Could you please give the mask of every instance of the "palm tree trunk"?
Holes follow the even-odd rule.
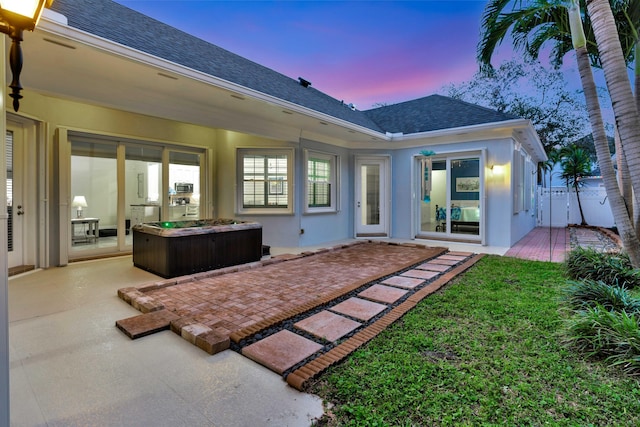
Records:
[[[640,230],[640,204],[636,203],[633,194],[632,188],[624,189],[623,195],[626,199],[627,203],[631,203],[630,216],[636,230]],[[640,115],[640,61],[636,59],[634,69],[634,82],[636,107]],[[622,158],[622,172],[623,178],[627,183],[631,182],[630,171],[628,165],[624,156],[621,155],[616,157]],[[640,42],[635,42],[635,58],[640,58]],[[629,183],[628,187],[632,186]]]
[[[633,227],[617,182],[610,151],[609,150],[596,87],[589,59],[577,1],[569,9],[572,37],[576,53],[577,61],[593,134],[596,152],[606,191],[610,201],[610,206],[624,247],[634,268],[640,268],[640,242]]]
[[[612,12],[608,0],[587,0],[586,4],[591,20],[595,38],[599,49],[601,61],[615,116],[616,126],[620,134],[622,145],[622,153],[625,157],[630,170],[640,170],[640,120],[633,95],[621,46]],[[640,194],[640,174],[631,174],[631,179],[634,196],[636,200]]]
[[[575,182],[574,187],[576,195],[578,205],[581,218],[581,226],[585,226],[588,225],[584,217],[584,215],[583,211],[579,194],[579,188],[576,180]]]
[[[630,172],[622,150],[619,133],[616,128],[614,138],[616,150],[616,161],[618,173],[617,172],[618,185],[632,223],[637,231],[638,229],[637,219],[634,215],[634,212],[636,212],[632,189]]]

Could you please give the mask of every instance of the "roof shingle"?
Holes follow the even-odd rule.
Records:
[[[70,26],[140,51],[207,74],[296,104],[375,131],[410,134],[418,132],[499,121],[515,118],[498,112],[442,96],[436,95],[366,111],[353,110],[342,102],[312,87],[304,87],[298,81],[161,22],[110,0],[58,0],[52,4],[52,10],[65,15]]]
[[[517,119],[518,117],[441,95],[432,95],[426,97],[365,111],[369,117],[387,132],[409,134],[432,131],[436,130],[461,127]]]

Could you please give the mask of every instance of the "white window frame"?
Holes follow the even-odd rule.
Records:
[[[294,155],[295,153],[293,149],[284,149],[238,148],[236,154],[237,163],[236,168],[237,173],[236,178],[237,183],[236,188],[236,213],[241,214],[264,215],[281,215],[285,214],[289,215],[294,213],[294,195],[295,191],[294,180]],[[287,207],[270,207],[266,206],[244,207],[244,160],[245,156],[263,156],[268,157],[285,155],[287,160],[286,182],[281,183],[287,187],[281,189],[287,196]]]
[[[304,212],[308,214],[318,213],[337,212],[339,208],[338,198],[339,200],[339,158],[337,155],[311,150],[304,150],[304,164],[303,168],[304,174],[304,190],[305,204]],[[330,194],[329,192],[330,202],[329,206],[322,206],[320,207],[310,206],[309,193],[310,188],[309,169],[309,162],[315,159],[329,162],[329,174]]]

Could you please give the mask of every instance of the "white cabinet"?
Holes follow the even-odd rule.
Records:
[[[160,207],[155,205],[131,205],[131,227],[138,224],[142,223],[158,221],[160,220]]]
[[[170,220],[184,220],[189,219],[191,220],[199,218],[199,205],[191,204],[186,204],[184,205],[180,205],[170,206],[169,209],[170,214],[169,217]]]

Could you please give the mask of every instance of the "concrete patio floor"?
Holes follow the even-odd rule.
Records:
[[[284,382],[281,376],[233,351],[209,355],[171,331],[166,331],[132,341],[114,326],[114,321],[140,313],[117,297],[117,289],[147,283],[161,278],[132,266],[131,256],[74,263],[64,267],[26,273],[9,278],[9,305],[11,426],[98,425],[141,426],[307,426],[323,413],[322,403],[317,397],[297,391]],[[508,256],[533,257],[536,252],[541,260],[549,261],[549,234],[543,229],[536,229],[512,249]],[[507,249],[451,243],[448,249],[478,253],[504,254]],[[551,239],[551,256],[566,250],[568,237],[558,230]],[[272,253],[295,253],[292,248],[272,248]],[[447,246],[442,242],[420,242],[435,246]]]
[[[131,256],[71,264],[64,267],[26,273],[9,279],[9,313],[11,426],[18,426],[255,426],[309,426],[312,419],[323,415],[322,402],[317,397],[296,391],[273,372],[231,350],[211,356],[170,331],[132,341],[114,326],[115,320],[140,313],[117,297],[116,291],[120,286],[140,284],[160,278],[132,266]]]

